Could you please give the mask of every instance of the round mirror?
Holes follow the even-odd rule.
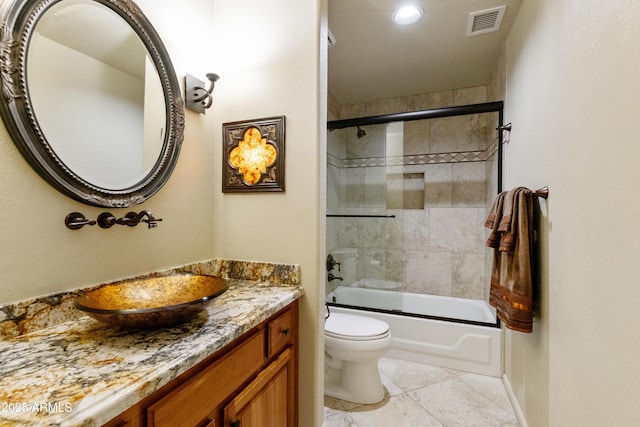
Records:
[[[2,79],[4,100],[1,104],[0,112],[11,136],[25,158],[43,178],[57,189],[79,201],[96,206],[124,207],[143,202],[162,187],[175,167],[182,141],[184,122],[183,106],[176,77],[168,55],[154,29],[134,3],[126,0],[17,0],[2,9],[3,24],[2,43],[9,48],[2,51]]]

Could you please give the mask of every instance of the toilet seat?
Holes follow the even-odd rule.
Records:
[[[326,319],[325,326],[325,335],[333,338],[354,341],[365,341],[383,339],[389,335],[389,326],[386,322],[376,319],[360,316],[338,313],[333,313]]]

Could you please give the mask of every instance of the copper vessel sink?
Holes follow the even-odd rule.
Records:
[[[111,325],[138,328],[153,328],[167,326],[188,321],[196,315],[212,300],[226,291],[228,287],[227,280],[217,277],[204,275],[186,274],[177,274],[172,275],[132,279],[105,285],[82,294],[75,300],[75,306],[93,318]]]

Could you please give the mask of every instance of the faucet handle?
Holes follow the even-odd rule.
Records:
[[[115,216],[108,212],[104,212],[100,214],[99,213],[97,220],[99,227],[104,228],[109,228],[116,224],[116,220]]]
[[[335,260],[331,254],[330,253],[327,257],[326,264],[326,268],[328,272],[332,270],[337,264],[338,268],[338,271],[340,271],[340,263],[336,261]]]
[[[72,212],[65,217],[65,223],[66,227],[72,230],[76,230],[81,228],[86,225],[91,226],[95,225],[97,221],[88,219],[82,214],[78,212]]]

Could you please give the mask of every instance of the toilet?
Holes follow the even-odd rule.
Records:
[[[378,368],[378,360],[385,355],[391,347],[392,339],[388,324],[380,320],[357,315],[338,313],[331,313],[325,323],[325,395],[352,402],[366,404],[378,403],[384,399],[384,392]]]

